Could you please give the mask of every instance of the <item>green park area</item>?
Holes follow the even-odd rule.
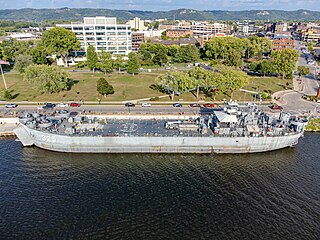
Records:
[[[66,102],[70,101],[85,102],[131,101],[143,99],[153,101],[176,101],[180,100],[193,102],[200,101],[219,101],[233,99],[240,101],[248,101],[259,100],[261,96],[264,101],[270,102],[272,93],[291,88],[292,74],[299,56],[296,50],[287,49],[270,53],[271,41],[267,38],[252,37],[243,39],[232,37],[210,39],[201,49],[195,45],[177,46],[179,45],[168,46],[158,43],[142,43],[138,52],[130,52],[127,56],[119,55],[113,56],[108,52],[103,51],[97,53],[93,46],[89,46],[86,51],[86,62],[79,62],[76,66],[69,68],[69,54],[73,51],[79,50],[81,46],[74,33],[68,30],[57,27],[44,32],[43,38],[38,41],[23,42],[19,41],[4,41],[0,43],[0,59],[4,59],[5,74],[8,90],[6,90],[1,80],[0,87],[0,99],[15,102],[25,101],[32,102]],[[57,67],[57,60],[61,60],[64,67]],[[203,63],[202,67],[193,67],[199,63]],[[266,51],[270,56],[265,57]],[[249,72],[253,76],[250,76],[245,72]],[[280,76],[279,78],[269,76]]]
[[[167,95],[149,87],[157,83],[157,77],[166,73],[166,71],[157,71],[157,73],[142,73],[135,75],[124,73],[119,73],[115,72],[107,75],[99,72],[70,72],[70,77],[74,83],[69,90],[61,91],[57,93],[39,93],[39,91],[33,88],[29,82],[23,80],[22,74],[16,73],[7,73],[5,76],[9,90],[14,97],[11,102],[25,101],[36,102],[52,101],[56,102],[71,101],[98,101],[99,98],[97,90],[97,80],[104,76],[114,89],[114,93],[105,97],[100,97],[102,101],[124,101],[147,98],[154,98],[151,100],[164,101],[170,101],[170,96],[158,99],[155,97]],[[284,90],[291,87],[291,81],[274,77],[250,77],[247,85],[241,88],[250,91],[256,91],[257,87],[260,93],[266,93],[266,96],[270,93]],[[200,100],[209,101],[214,100],[201,92],[197,100],[195,91],[181,94],[180,96],[175,96],[174,101],[181,99],[185,101],[196,101]],[[233,93],[233,98],[239,101],[253,101],[255,94],[238,90]],[[230,99],[230,94],[218,94],[215,100]],[[1,80],[0,87],[3,93],[4,86]]]

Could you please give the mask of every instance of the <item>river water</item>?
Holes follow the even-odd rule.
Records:
[[[22,148],[20,142],[12,140],[0,140],[0,239],[282,239],[320,239],[320,134],[306,134],[296,147],[261,154],[203,155],[98,154],[71,154],[57,153],[34,148]]]

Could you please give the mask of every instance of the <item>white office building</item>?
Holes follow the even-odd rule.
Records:
[[[57,24],[56,27],[62,27],[69,30],[73,31],[76,35],[77,39],[80,41],[82,50],[86,51],[89,46],[93,46],[97,52],[106,51],[112,54],[126,54],[126,55],[132,51],[131,29],[130,25],[126,24],[117,24],[116,18],[112,17],[84,17],[84,23],[74,22],[70,24]]]
[[[133,28],[137,30],[138,31],[146,31],[148,29],[145,25],[145,21],[140,19],[141,18],[136,17],[132,20],[130,20],[126,23],[128,24],[132,27],[130,28]]]

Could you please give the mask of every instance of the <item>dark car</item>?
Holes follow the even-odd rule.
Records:
[[[202,105],[204,106],[202,107],[209,108],[213,108],[215,105],[212,103],[206,103]]]
[[[11,103],[10,104],[6,104],[5,107],[6,108],[15,108],[19,105]]]
[[[130,102],[128,102],[124,104],[126,105],[124,106],[129,107],[135,107],[135,104]]]
[[[56,105],[52,103],[45,103],[45,106],[41,107],[44,109],[53,109]]]
[[[196,103],[192,103],[191,105],[190,103],[190,107],[200,107],[200,104]]]
[[[283,107],[275,104],[274,104],[269,107],[273,110],[283,110]]]
[[[182,107],[182,104],[178,103],[174,103],[173,106],[174,107]]]
[[[71,107],[79,107],[82,105],[79,103],[73,102],[68,105]]]

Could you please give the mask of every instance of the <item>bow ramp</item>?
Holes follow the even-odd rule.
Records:
[[[29,134],[27,130],[22,126],[20,126],[16,128],[13,131],[16,135],[23,145],[24,146],[31,146],[35,143],[34,142],[32,138]]]

